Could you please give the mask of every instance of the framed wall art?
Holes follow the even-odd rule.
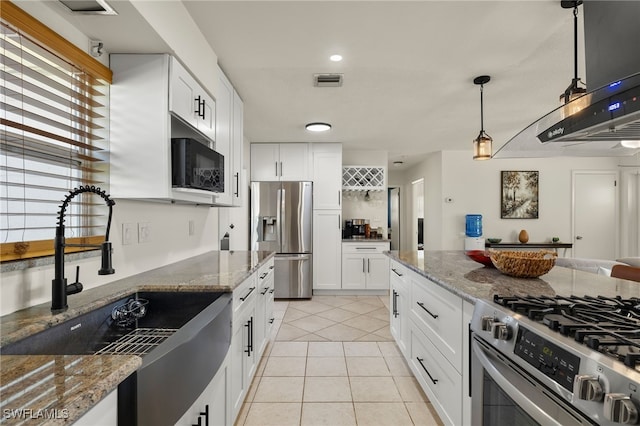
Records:
[[[539,171],[501,171],[501,218],[506,219],[537,219],[539,210],[538,200],[539,200]]]

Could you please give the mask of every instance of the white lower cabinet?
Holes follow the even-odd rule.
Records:
[[[420,330],[415,323],[410,326],[411,348],[410,366],[416,378],[440,416],[444,424],[461,425],[463,420],[460,408],[462,400],[462,377],[436,348],[433,344]]]
[[[228,407],[228,388],[230,375],[229,366],[230,353],[227,356],[216,374],[199,397],[190,408],[176,424],[176,426],[191,426],[195,425],[224,426],[231,424],[231,419]]]
[[[342,250],[342,289],[363,290],[389,290],[389,259],[383,252],[389,250],[389,242],[364,242],[353,243],[343,243]]]
[[[341,287],[341,264],[342,260],[341,255],[342,228],[341,223],[341,210],[314,210],[313,217],[313,290],[339,290]]]
[[[434,282],[423,276],[416,273],[395,260],[391,260],[389,273],[390,281],[390,331],[408,362],[413,373],[433,405],[445,425],[471,425],[470,402],[468,381],[469,375],[469,331],[468,327],[473,311],[473,305]]]
[[[408,307],[411,300],[410,295],[410,283],[407,282],[409,278],[406,269],[396,262],[392,260],[390,270],[390,331],[397,343],[402,353],[407,355],[409,347],[409,309]]]
[[[231,346],[229,354],[229,369],[228,410],[230,414],[230,425],[234,424],[236,418],[241,408],[256,371],[257,365],[270,337],[273,320],[274,259],[271,259],[249,278],[234,290],[233,301],[233,313]]]

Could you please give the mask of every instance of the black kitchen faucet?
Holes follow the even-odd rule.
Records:
[[[111,243],[108,241],[112,216],[112,208],[115,203],[105,192],[98,187],[86,185],[75,188],[68,194],[62,202],[58,216],[58,220],[54,242],[55,255],[54,256],[55,276],[52,282],[52,304],[51,309],[52,313],[58,313],[66,311],[68,307],[67,302],[67,295],[78,293],[82,291],[83,287],[79,280],[79,274],[77,269],[75,282],[67,286],[67,280],[64,275],[64,251],[65,247],[101,247],[101,267],[98,272],[99,275],[104,275],[113,274],[115,271],[112,266],[112,260],[111,256],[112,248]],[[65,228],[64,224],[66,207],[76,195],[87,192],[96,194],[102,197],[109,208],[108,220],[106,230],[105,241],[100,244],[69,244],[65,243]]]

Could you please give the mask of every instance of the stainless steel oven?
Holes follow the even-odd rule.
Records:
[[[640,347],[624,338],[622,342],[610,343],[610,332],[615,338],[620,332],[620,324],[611,332],[612,319],[594,319],[600,308],[592,306],[585,307],[587,319],[583,319],[573,310],[584,303],[568,298],[504,298],[496,296],[493,302],[478,300],[471,323],[470,349],[471,353],[471,372],[472,424],[488,426],[512,425],[602,425],[637,424],[639,419],[637,407],[640,402],[640,376],[635,364],[640,358],[633,356],[620,360],[621,346],[630,344],[634,347],[623,351],[640,356]],[[637,319],[625,314],[621,320],[638,333]],[[613,311],[620,309],[614,302],[605,301]],[[639,306],[640,300],[629,304]],[[594,300],[598,298],[588,298],[587,302]],[[531,306],[523,308],[529,301]]]

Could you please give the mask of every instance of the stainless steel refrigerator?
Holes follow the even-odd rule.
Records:
[[[275,298],[312,298],[312,216],[313,212],[312,197],[312,182],[251,182],[251,250],[260,250],[275,251]]]

